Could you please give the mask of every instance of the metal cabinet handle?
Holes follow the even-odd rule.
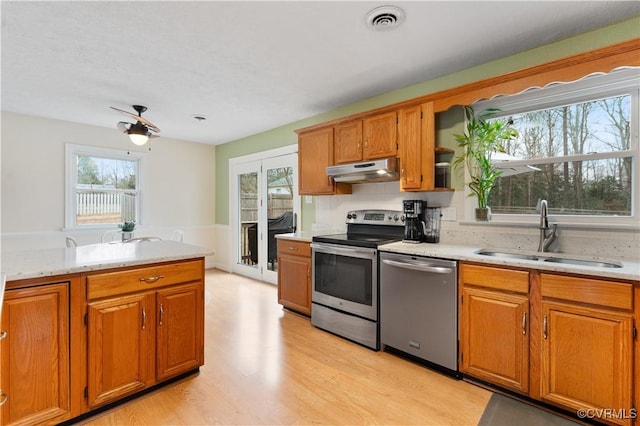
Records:
[[[523,312],[522,317],[522,334],[525,335],[526,335],[526,312]]]
[[[146,328],[146,311],[144,307],[143,306],[141,311],[142,315],[142,330],[145,330]]]
[[[7,401],[9,396],[0,390],[0,407],[4,405]]]
[[[143,277],[139,279],[140,282],[153,283],[154,283],[165,276],[162,275],[157,275],[159,276],[155,276],[147,277],[148,278]]]
[[[544,315],[543,320],[543,338],[546,339],[547,339],[548,335],[547,334],[548,328],[548,324],[547,315]]]
[[[298,247],[290,246],[289,245],[288,249],[294,251],[300,250],[299,249]]]
[[[159,321],[159,325],[161,326],[163,325],[164,309],[163,304],[161,303],[159,308],[160,316]]]
[[[0,331],[0,340],[4,340],[7,336],[8,334],[7,332],[3,330],[4,331]]]

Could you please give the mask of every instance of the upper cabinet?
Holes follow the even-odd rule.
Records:
[[[335,139],[334,143],[335,153],[335,164],[349,163],[363,160],[363,124],[361,119],[337,125],[334,129]]]
[[[334,144],[335,164],[351,163],[360,161],[390,157],[395,157],[397,153],[397,115],[395,111],[338,124],[334,127],[335,139]]]
[[[322,195],[344,193],[351,193],[351,186],[344,184],[336,184],[326,175],[326,167],[334,164],[334,131],[333,127],[328,127],[300,134],[298,141],[299,185],[299,195]]]
[[[399,136],[398,147],[398,155],[400,159],[400,188],[404,191],[426,191],[434,189],[434,160],[435,132],[433,102],[409,107],[400,110],[398,114],[398,130]]]
[[[391,112],[384,113],[363,119],[363,133],[364,137],[363,160],[375,159],[389,157],[395,157],[397,153],[397,114],[395,110]]]

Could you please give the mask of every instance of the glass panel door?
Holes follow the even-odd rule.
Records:
[[[277,234],[294,232],[297,228],[298,212],[301,207],[297,190],[297,153],[264,159],[231,164],[230,181],[231,224],[234,252],[231,271],[277,285]]]
[[[262,206],[264,215],[266,219],[266,231],[263,235],[264,239],[263,250],[266,255],[266,267],[263,276],[264,280],[273,283],[277,283],[277,239],[275,238],[278,234],[295,232],[297,228],[297,213],[299,209],[296,205],[297,195],[297,174],[296,170],[297,160],[297,154],[291,154],[263,160],[262,164],[264,173],[265,201]]]

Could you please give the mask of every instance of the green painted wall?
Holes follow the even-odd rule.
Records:
[[[302,120],[258,134],[216,146],[216,224],[229,224],[229,205],[228,159],[235,157],[263,151],[297,143],[297,137],[294,130],[315,124],[428,94],[547,62],[616,43],[640,37],[640,16],[625,21],[564,40],[536,48],[448,75],[420,83],[356,102],[322,114]],[[310,230],[314,220],[315,205],[302,202],[302,230]],[[452,140],[439,131],[439,143],[451,147]],[[462,186],[454,174],[453,179],[454,187],[460,189]],[[446,120],[449,127],[456,127],[448,116]]]

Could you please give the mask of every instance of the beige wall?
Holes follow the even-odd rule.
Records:
[[[127,137],[115,129],[98,127],[13,113],[2,112],[1,145],[1,216],[2,250],[64,246],[64,235],[73,235],[82,244],[98,242],[101,230],[65,230],[64,216],[65,202],[65,144],[86,145],[128,151]],[[145,167],[143,171],[143,222],[137,228],[139,235],[156,235],[168,239],[173,229],[184,229],[185,242],[215,248],[215,146],[164,138],[153,140],[151,152],[144,146],[139,150],[145,154]]]

